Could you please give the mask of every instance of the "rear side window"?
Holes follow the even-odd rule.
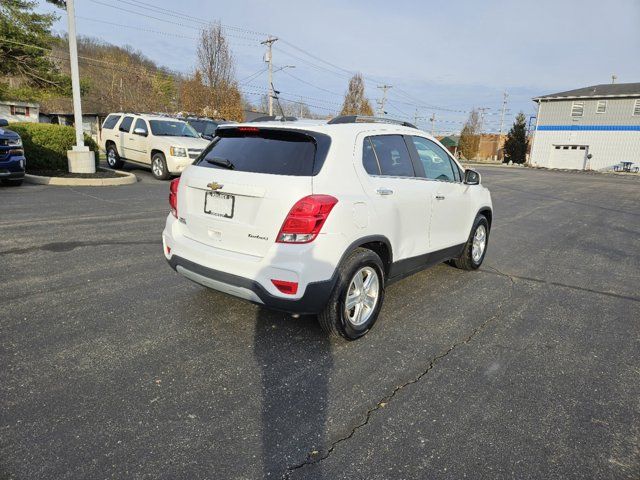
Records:
[[[238,171],[280,175],[301,176],[312,176],[314,172],[314,162],[316,154],[316,143],[312,137],[304,133],[291,131],[260,129],[248,127],[238,129],[231,128],[218,131],[218,135],[205,150],[196,164],[202,167],[230,169]]]
[[[119,131],[124,132],[129,132],[133,119],[133,117],[127,116],[122,120],[122,121],[119,128]]]
[[[365,139],[363,154],[363,164],[368,173],[390,176],[405,177],[411,177],[415,176],[414,170],[410,155],[402,135],[381,135],[379,136],[372,136]],[[371,153],[375,154],[372,160]],[[371,147],[371,152],[369,149],[369,144]]]
[[[212,136],[215,134],[215,131],[218,126],[218,123],[212,121],[200,120],[189,120],[188,123],[199,133],[203,135]]]
[[[112,114],[107,117],[103,123],[102,128],[105,129],[113,129],[121,117],[120,115],[114,115]]]

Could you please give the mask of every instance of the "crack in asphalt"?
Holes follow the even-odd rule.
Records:
[[[140,240],[138,241],[80,241],[54,242],[42,245],[20,248],[16,248],[4,251],[0,251],[0,255],[19,254],[29,253],[35,251],[48,251],[56,253],[68,252],[80,247],[91,246],[127,245],[158,245],[161,243],[157,240],[152,241],[144,240]]]
[[[636,302],[640,302],[640,297],[615,293],[567,284],[550,280],[516,275],[505,273],[495,268],[495,267],[486,266],[483,270],[486,273],[491,273],[508,278],[512,281],[519,280],[541,284],[545,284],[565,288],[572,290],[579,291],[601,295]]]
[[[398,392],[409,386],[418,382],[432,370],[440,360],[444,358],[457,348],[461,346],[469,343],[491,323],[499,318],[503,315],[503,305],[512,299],[514,289],[516,284],[515,277],[500,272],[496,269],[492,269],[497,273],[509,279],[511,283],[508,296],[500,302],[494,314],[488,318],[478,326],[474,328],[470,334],[430,360],[425,370],[412,379],[396,387],[387,395],[378,401],[376,405],[368,410],[365,415],[363,421],[353,427],[348,434],[333,441],[323,455],[319,456],[317,451],[315,450],[307,454],[307,458],[303,462],[286,467],[282,477],[283,480],[289,480],[292,473],[309,465],[317,464],[327,459],[340,444],[349,440],[355,435],[358,430],[366,426],[375,412],[385,407],[391,402]]]

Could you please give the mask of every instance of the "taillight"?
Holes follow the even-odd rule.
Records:
[[[299,200],[292,208],[284,221],[276,240],[277,243],[308,243],[314,240],[318,235],[330,212],[338,201],[336,198],[328,195],[310,195]]]
[[[170,186],[169,202],[172,215],[178,219],[178,203],[177,199],[179,182],[180,182],[180,177],[179,177],[171,181]]]

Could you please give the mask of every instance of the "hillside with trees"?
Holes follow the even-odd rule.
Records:
[[[88,113],[105,113],[114,111],[163,112],[171,113],[180,112],[237,120],[243,120],[243,100],[235,78],[235,63],[223,30],[218,22],[202,29],[197,50],[197,65],[193,74],[189,76],[171,71],[158,65],[140,52],[128,46],[120,47],[87,37],[78,37],[78,50],[83,110]],[[9,99],[40,102],[42,111],[59,113],[72,111],[68,42],[66,38],[53,36],[50,29],[57,15],[35,13],[36,2],[21,0],[0,3],[0,37],[5,39],[0,45],[0,99]]]

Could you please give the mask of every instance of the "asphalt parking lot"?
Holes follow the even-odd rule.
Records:
[[[635,178],[481,167],[484,183],[492,190],[495,211],[487,258],[481,270],[469,273],[442,264],[390,286],[377,327],[360,341],[348,343],[326,339],[312,317],[294,319],[205,289],[175,274],[163,259],[160,237],[167,211],[168,182],[156,182],[147,171],[133,170],[142,180],[133,186],[84,188],[34,186],[0,189],[0,328],[0,403],[0,478],[23,479],[84,478],[356,479],[479,478],[569,478],[640,479],[640,180]]]

